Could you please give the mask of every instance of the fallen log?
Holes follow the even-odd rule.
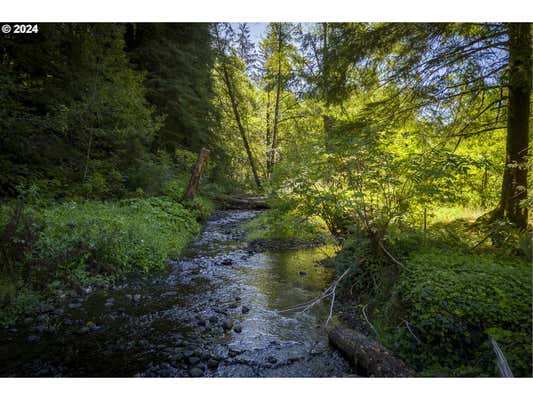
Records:
[[[244,195],[220,195],[215,198],[225,209],[243,209],[260,210],[270,208],[265,197],[258,196]]]
[[[385,377],[405,377],[414,376],[414,372],[401,360],[392,355],[387,349],[377,342],[354,330],[338,326],[334,326],[328,333],[329,342],[342,353],[346,358],[356,369],[357,373],[364,376]]]

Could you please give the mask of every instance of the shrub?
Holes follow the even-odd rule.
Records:
[[[333,239],[323,220],[317,216],[309,216],[302,213],[296,209],[279,207],[265,211],[258,217],[252,220],[247,226],[249,230],[248,239],[255,239],[292,240],[311,241],[321,241],[328,242]]]
[[[180,204],[164,198],[150,198],[123,201],[117,204],[94,201],[81,203],[71,202],[45,209],[43,215],[45,227],[39,238],[33,257],[48,269],[47,273],[52,272],[60,275],[81,269],[86,269],[93,273],[111,274],[122,271],[138,270],[147,271],[161,268],[166,265],[167,257],[176,257],[186,244],[199,229],[193,214]],[[54,260],[57,268],[44,260]]]
[[[532,327],[531,270],[527,263],[515,259],[485,255],[474,255],[452,250],[431,247],[417,251],[410,257],[396,287],[395,299],[401,299],[401,307],[393,306],[391,301],[388,305],[397,309],[385,317],[389,319],[396,316],[396,321],[402,328],[396,339],[398,350],[416,367],[423,369],[446,369],[452,374],[460,374],[465,371],[474,370],[481,374],[495,375],[494,353],[488,341],[488,334],[492,335],[500,345],[515,375],[522,376],[531,376]],[[405,320],[409,324],[412,331],[419,338],[420,343],[407,331]]]

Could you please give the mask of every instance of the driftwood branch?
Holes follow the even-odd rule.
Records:
[[[379,245],[380,247],[390,259],[398,265],[403,268],[405,268],[405,265],[399,261],[386,249],[381,241],[380,240]]]
[[[408,321],[406,320],[402,320],[406,326],[411,335],[415,338],[418,343],[421,343],[420,339],[416,336],[412,330]]]
[[[297,305],[287,309],[281,310],[278,312],[298,311],[305,312],[321,302],[322,300],[331,296],[331,300],[330,305],[329,314],[325,324],[327,326],[332,317],[336,291],[336,287],[340,282],[351,270],[351,268],[347,268],[341,275],[341,276],[334,281],[322,294],[306,302]]]
[[[367,303],[362,309],[362,313],[364,318],[368,324],[376,334],[376,335],[379,339],[379,335],[380,336],[378,332],[371,322],[370,323],[369,319],[368,319],[365,311],[368,305]]]
[[[502,377],[513,377],[513,374],[509,365],[502,351],[497,343],[493,337],[489,335],[489,339],[492,345],[497,358],[496,364],[499,371]]]

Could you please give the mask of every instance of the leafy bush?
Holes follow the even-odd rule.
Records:
[[[465,371],[475,371],[479,374],[495,375],[494,353],[488,341],[488,334],[492,335],[500,345],[515,375],[522,376],[531,376],[532,327],[531,270],[527,263],[515,259],[482,255],[474,255],[448,249],[426,248],[413,253],[408,260],[396,288],[395,294],[391,298],[400,299],[401,306],[393,305],[392,299],[387,306],[393,309],[382,318],[394,318],[401,328],[395,339],[395,343],[400,353],[419,369],[446,370],[453,374],[459,374]],[[406,323],[413,332],[408,331]],[[419,343],[412,334],[417,336]]]
[[[138,270],[148,271],[161,268],[166,264],[167,258],[177,256],[192,236],[198,232],[199,226],[195,220],[194,215],[180,204],[164,198],[126,200],[117,204],[94,201],[81,203],[70,202],[43,210],[44,229],[40,236],[33,256],[49,274],[50,263],[44,260],[54,260],[54,273],[59,275],[80,269],[87,269],[93,273],[113,273],[121,271]]]
[[[333,239],[322,219],[316,216],[309,216],[295,208],[286,205],[274,208],[266,211],[246,225],[249,230],[248,239],[255,239],[292,240],[313,241],[317,240],[327,242]]]

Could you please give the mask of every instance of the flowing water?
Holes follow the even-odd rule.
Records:
[[[328,313],[328,304],[322,304],[305,313],[280,311],[315,297],[333,280],[333,270],[317,265],[316,261],[325,257],[326,247],[285,251],[258,251],[250,249],[244,237],[244,224],[258,213],[254,211],[217,211],[206,224],[200,237],[189,246],[182,259],[171,262],[170,271],[150,275],[132,274],[112,288],[93,290],[82,298],[65,299],[60,307],[44,309],[41,315],[3,334],[0,340],[0,376],[178,376],[248,377],[277,376],[342,376],[351,374],[349,366],[341,356],[329,346],[323,326]]]

